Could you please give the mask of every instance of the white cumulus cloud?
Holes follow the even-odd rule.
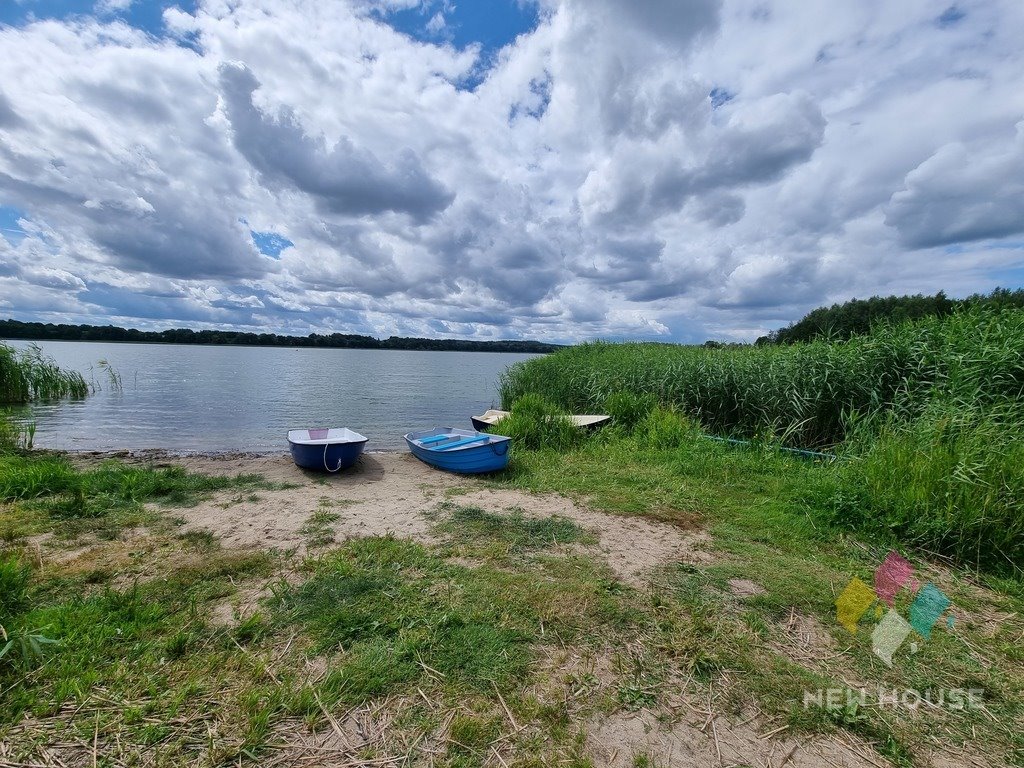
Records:
[[[159,34],[127,25],[128,0],[100,0],[94,14],[0,26],[0,209],[19,223],[0,232],[0,280],[4,312],[22,319],[112,322],[149,327],[216,325],[290,333],[325,331],[573,340],[600,336],[748,340],[823,303],[878,292],[988,290],[1024,266],[1024,129],[1023,50],[1024,6],[1011,0],[959,1],[955,15],[930,2],[832,4],[776,0],[539,0],[537,25],[498,51],[452,44],[459,4],[432,4],[419,40],[389,27],[387,11],[421,9],[413,0],[201,0],[191,13],[171,5]],[[252,232],[292,245],[262,254]]]

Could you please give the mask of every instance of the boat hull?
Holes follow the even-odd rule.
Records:
[[[294,464],[306,470],[334,473],[352,467],[361,455],[368,439],[360,434],[347,429],[337,430],[317,430],[293,430],[288,433],[289,448]]]
[[[484,432],[491,428],[493,424],[489,422],[474,416],[475,417],[471,417],[471,421],[473,428],[477,431]]]
[[[481,416],[471,416],[471,422],[475,430],[484,432],[493,427],[510,413],[506,411],[490,410]],[[595,430],[610,421],[610,416],[585,414],[583,415],[572,415],[566,416],[576,427],[586,430]]]
[[[447,471],[462,474],[479,474],[500,471],[507,466],[509,459],[510,438],[498,435],[489,435],[478,432],[451,428],[438,429],[405,435],[406,442],[412,454],[428,465]],[[473,441],[446,451],[444,445],[451,445],[460,441]],[[447,438],[436,442],[432,445],[421,442],[433,438],[441,438],[443,435]]]

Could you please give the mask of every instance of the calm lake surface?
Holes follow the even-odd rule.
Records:
[[[290,428],[348,427],[368,436],[367,450],[388,450],[406,447],[401,436],[408,431],[443,426],[471,427],[469,416],[499,405],[497,386],[499,375],[508,365],[536,356],[523,354],[284,348],[72,342],[39,342],[39,346],[62,367],[79,371],[100,389],[84,400],[34,405],[16,414],[36,421],[35,447],[76,450],[162,449],[187,452],[275,452],[288,450],[285,435]],[[98,361],[106,360],[122,379],[121,391],[112,386]],[[15,347],[26,347],[27,342],[10,342]]]

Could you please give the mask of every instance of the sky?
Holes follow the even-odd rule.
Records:
[[[810,0],[0,0],[0,316],[29,321],[110,324],[146,329],[219,328],[304,335],[313,332],[574,342],[594,338],[748,342],[820,306],[855,297],[940,291],[954,296],[1024,285],[1024,8],[1019,0],[825,2]]]

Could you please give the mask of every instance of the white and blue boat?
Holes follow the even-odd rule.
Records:
[[[411,452],[422,461],[437,468],[461,474],[474,474],[498,471],[507,467],[511,442],[510,437],[448,427],[411,433],[404,436]]]
[[[353,466],[361,454],[368,438],[347,428],[333,429],[298,429],[288,431],[287,436],[291,455],[296,465],[302,468],[333,473]]]

